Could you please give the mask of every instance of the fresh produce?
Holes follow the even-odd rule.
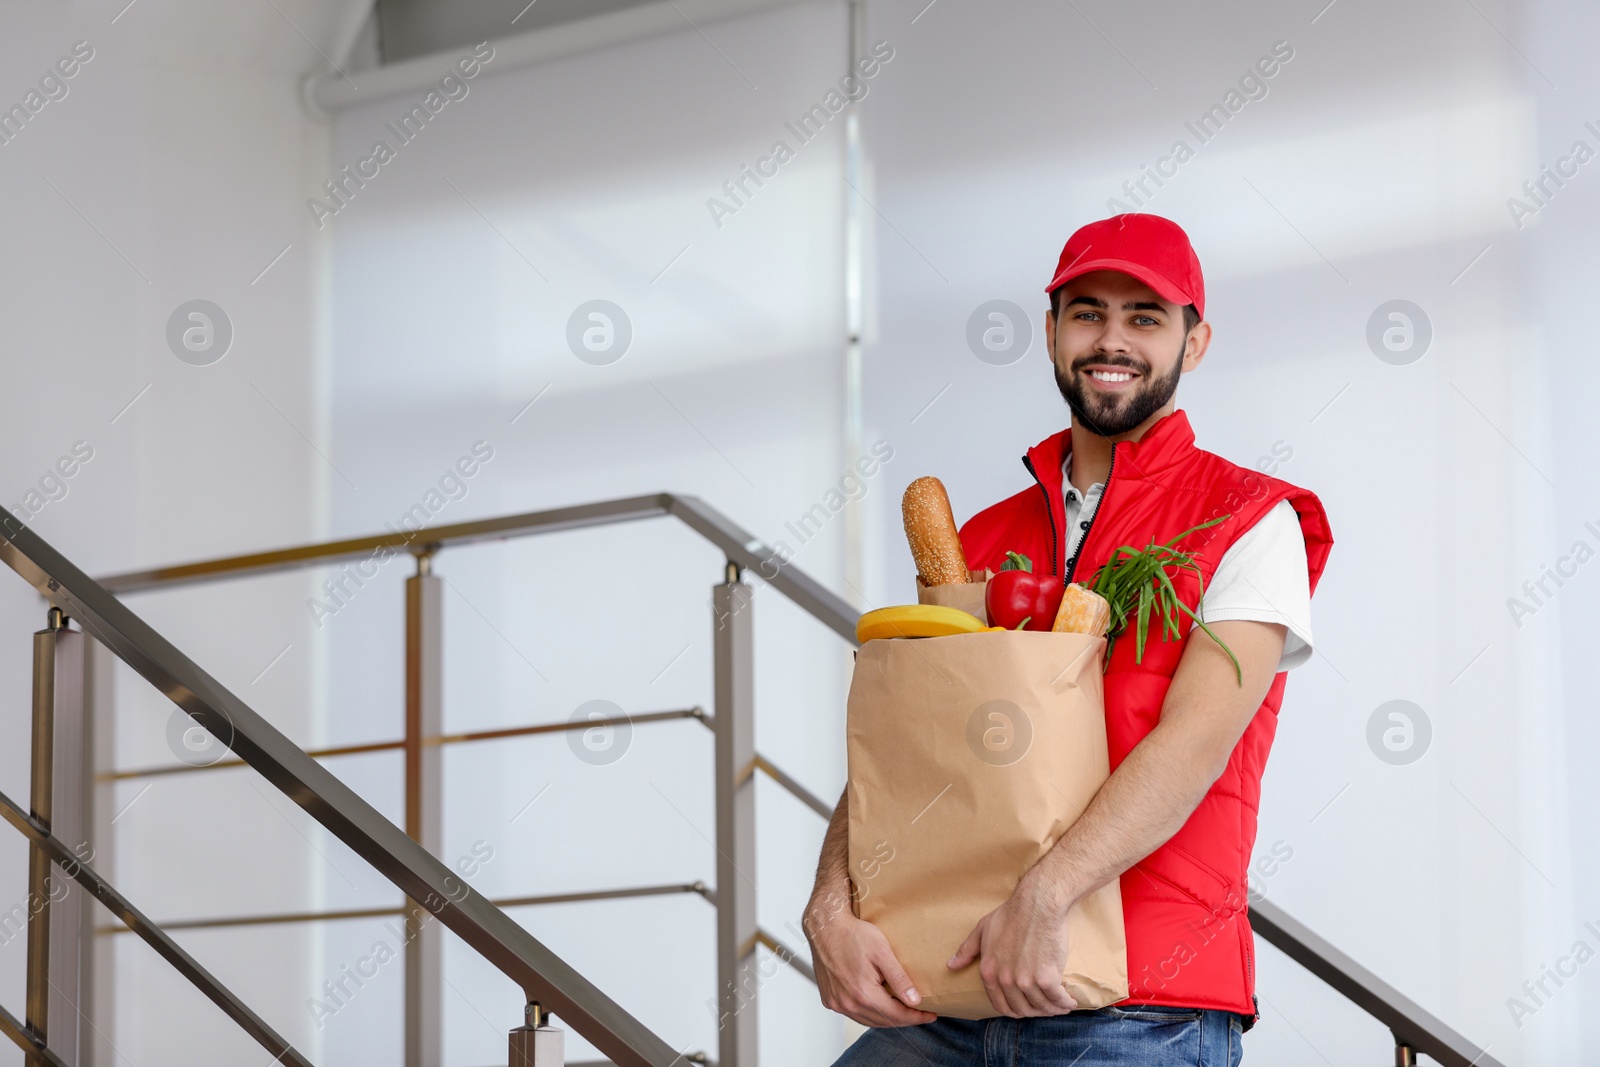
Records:
[[[918,604],[886,607],[867,612],[858,619],[856,630],[857,641],[863,643],[875,639],[948,636],[982,631],[986,629],[982,620],[967,612],[943,606]]]
[[[1110,606],[1104,597],[1075,581],[1066,587],[1052,626],[1053,632],[1079,633],[1100,636],[1106,633],[1110,619]]]
[[[1047,632],[1052,629],[1064,591],[1061,579],[1053,575],[1033,573],[1031,559],[1017,552],[1008,552],[1006,561],[1001,568],[988,582],[985,594],[985,605],[990,623],[1008,629],[1022,629]]]
[[[1143,550],[1124,545],[1094,574],[1090,588],[1108,601],[1110,617],[1106,654],[1108,662],[1115,640],[1131,626],[1136,639],[1136,662],[1141,662],[1152,614],[1160,619],[1163,639],[1180,638],[1179,611],[1187,615],[1225,651],[1235,666],[1238,683],[1242,688],[1242,670],[1235,655],[1178,595],[1167,572],[1168,566],[1193,570],[1200,586],[1196,609],[1203,603],[1204,581],[1193,554],[1177,549],[1176,545],[1190,534],[1217,524],[1232,516],[1224,515],[1180,533],[1165,545],[1152,542]]]
[[[925,476],[915,480],[907,487],[902,500],[903,519],[908,542],[923,585],[928,586],[969,582],[970,577],[948,496],[939,478]]]

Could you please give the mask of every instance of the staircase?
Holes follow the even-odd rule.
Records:
[[[62,1067],[110,1067],[93,1040],[96,993],[105,989],[105,968],[96,969],[95,941],[114,932],[91,926],[91,897],[198,989],[280,1064],[309,1065],[303,1055],[171,938],[176,929],[327,921],[354,913],[306,912],[158,925],[94,869],[94,742],[97,724],[110,716],[110,657],[123,662],[233,752],[234,763],[247,766],[299,806],[406,896],[403,908],[363,910],[361,916],[394,915],[405,921],[404,1055],[407,1067],[434,1067],[441,1062],[441,924],[524,991],[524,1019],[506,1021],[510,1067],[562,1067],[564,1033],[550,1022],[554,1015],[621,1067],[675,1067],[686,1062],[757,1067],[756,956],[761,946],[813,982],[812,971],[795,949],[757,924],[753,890],[737,872],[755,867],[755,773],[763,774],[826,820],[834,809],[754,748],[753,624],[749,570],[852,645],[857,611],[725,516],[696,498],[663,493],[406,532],[397,532],[120,575],[97,582],[85,575],[17,519],[0,518],[0,557],[48,602],[45,628],[34,634],[31,781],[28,807],[0,793],[0,815],[30,843],[26,992],[22,1020],[0,1006],[0,1028],[34,1063]],[[621,720],[534,723],[506,729],[450,735],[441,730],[442,611],[440,578],[431,570],[434,556],[445,548],[660,517],[675,517],[721,552],[727,561],[712,594],[713,706],[632,713]],[[693,720],[714,733],[716,871],[713,887],[701,881],[552,896],[487,900],[438,859],[440,746],[489,743],[511,737],[669,720]],[[410,554],[417,570],[406,582],[405,735],[387,742],[303,751],[143,621],[120,598],[143,591],[393,555]],[[503,907],[663,894],[696,893],[716,909],[719,1042],[715,1055],[672,1048],[507,915]],[[1422,1053],[1449,1067],[1498,1067],[1497,1061],[1274,905],[1255,900],[1249,915],[1255,931],[1391,1030],[1396,1064],[1411,1064]],[[389,749],[405,753],[405,826],[384,817],[318,762],[321,757]],[[200,768],[164,768],[130,774],[182,772]]]

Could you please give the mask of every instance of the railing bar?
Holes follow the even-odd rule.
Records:
[[[268,1051],[274,1053],[275,1061],[310,1067],[310,1063],[198,962],[108,883],[76,857],[69,848],[53,836],[4,794],[0,792],[0,815],[46,854],[62,872],[73,877],[228,1016]]]
[[[101,579],[100,584],[114,594],[191,583],[227,575],[238,576],[288,570],[362,558],[384,548],[407,550],[451,546],[541,532],[546,533],[650,518],[668,514],[670,499],[666,493],[635,497],[430,528],[415,532],[394,532],[305,545],[122,574]]]
[[[48,1067],[67,1067],[64,1061],[51,1051],[29,1030],[2,1006],[0,1006],[0,1030],[21,1050],[30,1057],[28,1064],[41,1063]]]
[[[168,931],[232,928],[252,926],[392,917],[404,914],[406,909],[400,906],[362,909],[343,909],[318,912],[287,913],[208,919],[165,921],[160,924],[161,928]],[[132,932],[124,925],[106,924],[96,928],[96,934],[122,934]]]
[[[358,909],[346,909],[204,919],[166,921],[160,924],[162,929],[170,931],[330,921],[392,917],[404,914],[406,909],[402,906]],[[671,884],[543,895],[491,899],[490,903],[501,908],[683,893],[696,893],[709,899],[712,891],[701,882],[685,884]],[[126,926],[107,925],[97,928],[97,933],[116,934],[130,932]]]
[[[816,985],[816,977],[813,967],[785,944],[764,929],[758,928],[757,935],[758,941],[786,963]]]
[[[771,779],[825,819],[832,819],[833,808],[799,784],[796,780],[758,753],[754,761],[755,767],[767,774]]]
[[[98,780],[103,782],[217,769],[247,767],[245,761],[237,759],[224,759],[210,764],[196,765],[184,764],[108,772],[98,776]],[[375,742],[305,751],[311,758],[323,758],[404,749],[404,741]]]
[[[1497,1060],[1372,972],[1271,903],[1264,900],[1249,903],[1249,918],[1252,928],[1266,940],[1387,1027],[1400,1040],[1439,1061],[1445,1067],[1504,1067]]]
[[[616,725],[638,724],[687,718],[695,718],[705,721],[709,718],[700,707],[628,715],[604,719],[539,724],[483,731],[443,735],[432,740],[432,744],[450,744],[516,737]],[[179,764],[168,766],[117,771],[100,775],[98,780],[102,782],[225,768],[238,768],[248,766],[243,760],[225,759],[212,764],[200,765]],[[309,750],[305,753],[312,758],[325,758],[404,749],[403,739]]]
[[[447,744],[506,738],[575,730],[586,730],[599,727],[624,725],[689,718],[704,718],[704,711],[698,707],[626,715],[600,719],[556,722],[465,733],[441,735],[437,740],[441,744]]]
[[[707,890],[702,882],[688,884],[671,884],[631,889],[609,890],[497,899],[493,903],[503,908],[550,904],[685,893],[695,893],[706,898]]]

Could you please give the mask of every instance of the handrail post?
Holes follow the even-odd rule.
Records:
[[[1394,1062],[1396,1067],[1417,1067],[1418,1062],[1416,1051],[1409,1043],[1395,1035],[1395,1057]]]
[[[757,940],[754,875],[755,863],[754,702],[751,587],[742,581],[739,565],[731,560],[726,564],[725,581],[713,588],[713,636],[715,757],[717,957],[718,1067],[755,1067],[757,1060],[757,976],[754,964]]]
[[[32,816],[85,859],[88,778],[85,773],[84,635],[67,629],[67,618],[60,608],[50,607],[46,629],[34,633],[30,804]],[[89,921],[88,902],[82,890],[56,871],[46,851],[36,846],[29,851],[26,982],[26,1025],[69,1067],[79,1067],[82,1061],[81,984],[89,980],[85,928]]]
[[[525,1008],[525,1024],[512,1030],[509,1035],[509,1067],[564,1067],[564,1031],[549,1024],[549,1015],[538,1002],[529,1002]]]
[[[405,833],[437,857],[441,849],[442,787],[442,755],[437,740],[442,731],[442,580],[431,569],[432,552],[416,554],[417,570],[405,585]],[[408,900],[405,923],[404,1060],[406,1067],[438,1067],[442,1058],[442,932],[431,911],[416,901]]]

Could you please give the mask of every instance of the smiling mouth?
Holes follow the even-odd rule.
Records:
[[[1126,385],[1141,376],[1138,373],[1124,368],[1095,367],[1081,372],[1087,377],[1093,381],[1099,386],[1106,388],[1115,388]]]

